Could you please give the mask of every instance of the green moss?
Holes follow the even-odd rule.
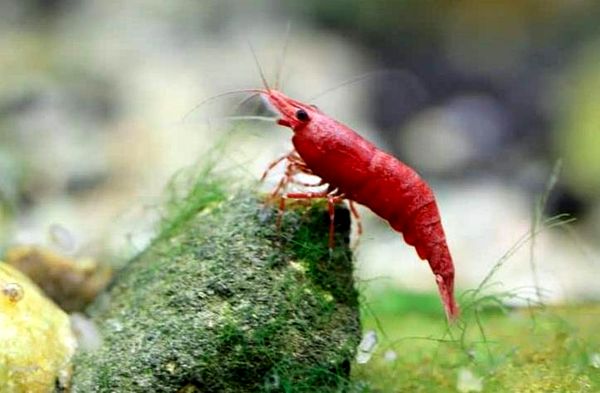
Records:
[[[351,254],[348,248],[349,216],[346,210],[338,210],[339,223],[336,246],[330,256],[327,244],[328,222],[325,206],[292,206],[285,214],[282,227],[278,230],[275,224],[276,212],[254,196],[243,193],[224,201],[222,193],[207,194],[200,191],[189,195],[188,204],[177,208],[151,247],[131,262],[112,285],[110,291],[88,310],[103,336],[103,345],[96,352],[83,352],[77,355],[73,384],[74,392],[106,392],[110,391],[145,392],[207,391],[216,392],[334,392],[346,386],[351,362],[360,337],[356,292],[353,288]]]

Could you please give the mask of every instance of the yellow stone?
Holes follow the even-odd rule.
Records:
[[[71,358],[76,348],[76,339],[71,330],[69,317],[51,301],[45,297],[37,286],[20,272],[0,261],[0,393],[24,393],[53,392],[56,382],[60,385],[66,386],[70,377],[71,367]]]

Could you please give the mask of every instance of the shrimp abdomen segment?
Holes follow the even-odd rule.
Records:
[[[442,225],[439,210],[433,192],[426,182],[413,170],[388,154],[378,151],[376,156],[371,160],[369,179],[361,184],[355,183],[354,189],[346,192],[350,198],[370,208],[374,213],[387,220],[392,228],[402,234],[406,243],[415,247],[418,255],[421,259],[427,260],[436,277],[436,281],[443,299],[446,313],[451,320],[458,316],[458,308],[453,297],[454,268]]]

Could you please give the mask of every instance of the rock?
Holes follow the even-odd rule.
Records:
[[[474,372],[467,368],[461,367],[458,371],[456,390],[461,393],[477,392],[481,392],[483,389],[483,379],[475,374]]]
[[[295,203],[287,209],[280,230],[276,228],[275,209],[264,207],[264,202],[251,195],[241,194],[190,215],[187,208],[184,222],[168,226],[168,236],[161,234],[153,244],[132,261],[119,273],[106,294],[100,297],[88,311],[102,337],[102,346],[96,351],[83,351],[77,355],[72,387],[74,392],[284,392],[338,392],[348,381],[349,371],[360,337],[358,301],[352,274],[352,255],[348,247],[350,219],[347,209],[336,208],[336,246],[330,254],[327,244],[329,221],[325,204],[304,205]]]
[[[22,245],[10,248],[5,255],[6,263],[16,268],[25,274],[43,289],[44,293],[54,301],[64,310],[69,312],[81,310],[93,300],[101,290],[105,288],[112,275],[111,269],[107,265],[102,265],[90,258],[75,259],[59,254],[51,249],[39,246]]]
[[[0,392],[23,393],[53,392],[56,387],[65,388],[70,377],[71,370],[70,361],[76,349],[76,340],[71,330],[68,316],[53,303],[45,297],[37,286],[21,273],[0,261]]]

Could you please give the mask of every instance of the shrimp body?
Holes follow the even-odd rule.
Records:
[[[346,126],[329,117],[313,106],[294,100],[275,90],[268,89],[262,92],[281,115],[278,124],[291,128],[294,133],[292,140],[295,149],[312,173],[321,179],[345,198],[368,207],[376,214],[387,221],[394,230],[403,234],[405,242],[415,247],[420,258],[428,261],[435,278],[448,319],[453,320],[458,316],[459,310],[454,299],[454,268],[452,258],[448,248],[438,208],[433,192],[427,184],[414,170],[391,155],[384,152]]]

